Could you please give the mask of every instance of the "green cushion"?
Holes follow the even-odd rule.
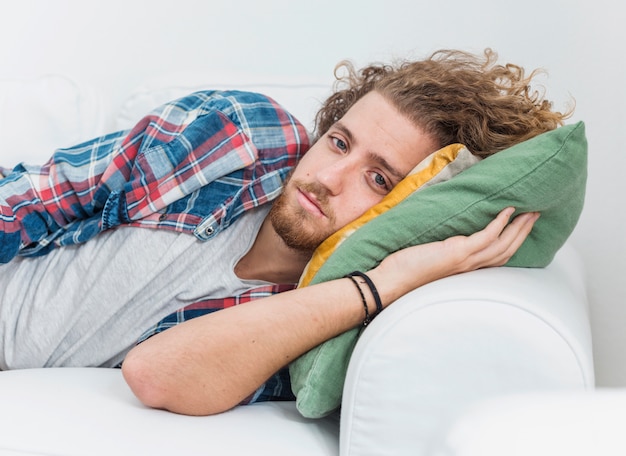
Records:
[[[485,159],[451,179],[414,192],[398,204],[361,227],[341,243],[316,273],[310,284],[322,282],[341,277],[354,270],[368,270],[374,267],[388,254],[404,247],[440,240],[459,234],[470,234],[483,228],[505,207],[514,206],[518,212],[540,211],[541,215],[528,238],[506,265],[520,267],[543,267],[548,265],[574,229],[583,207],[587,173],[587,145],[584,122],[578,122],[543,134],[505,150]],[[290,364],[292,388],[297,398],[297,408],[304,417],[317,418],[327,415],[339,407],[349,358],[360,333],[358,328],[347,332],[314,348]]]

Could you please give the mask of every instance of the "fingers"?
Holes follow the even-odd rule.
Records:
[[[497,241],[494,246],[501,249],[500,259],[495,265],[505,264],[517,251],[526,239],[532,230],[536,221],[540,217],[540,212],[528,212],[517,216],[504,228],[499,236]]]
[[[498,239],[502,239],[505,243],[509,242],[513,242],[521,235],[524,239],[530,232],[535,222],[539,216],[539,212],[529,212],[518,215],[509,223],[511,217],[516,209],[511,207],[507,207],[500,212],[493,221],[489,223],[485,229],[476,233],[477,237],[480,236],[492,241]]]
[[[499,266],[505,264],[515,253],[526,239],[539,216],[539,212],[530,212],[521,214],[517,216],[509,223],[510,218],[514,212],[514,208],[509,207],[501,211],[495,219],[488,224],[486,228],[469,237],[469,241],[473,244],[472,262],[476,268],[492,266]]]
[[[507,246],[509,257],[513,255],[520,247],[530,233],[536,221],[540,215],[538,212],[530,212],[521,214],[514,218],[512,222],[505,227],[499,237],[500,242],[502,242],[503,246]]]

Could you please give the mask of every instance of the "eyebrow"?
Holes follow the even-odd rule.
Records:
[[[386,170],[391,174],[399,181],[405,178],[407,175],[401,172],[393,166],[383,157],[375,152],[369,151],[368,156],[371,160],[377,162],[380,166]],[[334,125],[335,128],[341,131],[341,133],[345,135],[351,143],[355,143],[356,139],[350,129],[344,125],[341,121],[337,121]]]

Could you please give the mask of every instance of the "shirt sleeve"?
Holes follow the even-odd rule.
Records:
[[[198,106],[194,104],[204,99],[199,93],[165,106],[161,111],[143,119],[136,128],[143,133],[144,138],[139,146],[130,174],[121,178],[126,181],[123,190],[124,210],[119,213],[120,219],[111,223],[127,223],[153,214],[221,177],[251,165],[258,159],[258,151],[248,135],[243,132],[240,118],[235,121],[224,112],[233,101],[229,100],[225,102],[217,95],[211,96]],[[127,148],[136,147],[128,144]]]
[[[71,148],[57,150],[48,162],[41,166],[18,165],[0,183],[0,262],[8,262],[17,254],[37,255],[46,253],[54,246],[83,242],[104,229],[144,217],[187,195],[215,179],[255,162],[258,154],[254,145],[232,118],[211,105],[222,98],[212,92],[199,92],[162,106],[139,121],[132,130],[108,135]],[[107,206],[109,211],[103,216]]]
[[[0,262],[8,262],[24,247],[36,244],[43,250],[71,221],[90,218],[101,209],[101,205],[93,198],[101,183],[101,176],[105,169],[110,166],[113,155],[124,133],[120,132],[93,140],[69,149],[58,149],[44,165],[38,166],[19,164],[0,181]]]

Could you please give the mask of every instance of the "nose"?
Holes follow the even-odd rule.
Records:
[[[350,172],[352,167],[349,160],[344,158],[344,159],[337,160],[320,168],[316,174],[316,177],[319,183],[325,187],[331,195],[338,195],[342,190],[344,183],[352,177]]]

